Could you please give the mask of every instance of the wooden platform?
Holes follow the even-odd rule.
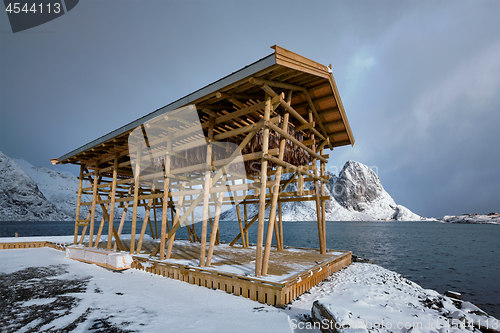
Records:
[[[297,248],[288,248],[278,251],[274,248],[270,254],[270,269],[266,276],[255,277],[253,271],[253,265],[255,261],[255,248],[251,246],[247,248],[222,244],[215,247],[214,252],[213,264],[209,267],[198,267],[198,257],[200,244],[181,240],[175,240],[171,258],[162,261],[149,257],[146,253],[133,255],[133,261],[130,267],[166,277],[213,289],[223,290],[229,293],[267,304],[279,307],[283,306],[313,287],[329,276],[351,263],[352,252],[328,250],[326,254],[320,254],[317,249]],[[0,249],[34,248],[49,247],[65,251],[66,245],[43,241],[34,242],[18,242],[0,243]],[[148,252],[156,246],[156,242],[144,242],[143,249]],[[128,241],[124,239],[124,245],[128,246]],[[100,247],[105,247],[106,243],[102,242]]]
[[[171,259],[161,261],[149,258],[146,254],[133,255],[132,268],[144,270],[151,273],[179,280],[192,284],[209,288],[223,290],[229,293],[251,299],[263,303],[280,307],[288,303],[322,281],[335,272],[351,263],[352,252],[346,251],[329,251],[325,254],[320,254],[318,250],[300,248],[286,248],[280,251],[272,250],[270,256],[270,269],[266,276],[255,277],[252,270],[255,260],[255,248],[230,247],[226,243],[215,247],[213,265],[209,267],[198,267],[199,244],[185,241],[175,241]],[[146,247],[152,246],[156,243],[148,243]]]
[[[33,248],[50,247],[58,250],[65,251],[66,246],[64,245],[66,244],[57,243],[46,241],[30,241],[28,242],[0,242],[0,250],[5,249],[14,249],[29,248]]]

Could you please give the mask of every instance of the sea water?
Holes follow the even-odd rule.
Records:
[[[359,256],[373,260],[384,267],[397,272],[425,288],[433,289],[441,293],[449,290],[461,292],[464,300],[470,301],[495,317],[500,318],[500,226],[488,224],[455,224],[417,221],[419,222],[327,222],[327,248],[337,250],[348,250]],[[13,237],[16,231],[19,236],[72,235],[74,231],[74,222],[0,222],[0,237]],[[283,222],[284,246],[318,248],[317,222]],[[222,242],[230,242],[239,232],[238,222],[222,221],[220,225],[220,236]],[[256,222],[249,230],[250,242],[256,242]],[[184,239],[188,237],[186,228],[180,228],[177,236]],[[132,223],[128,220],[124,227],[123,234],[130,233]],[[197,223],[195,227],[200,234],[201,223]],[[137,232],[139,232],[142,221],[139,222]],[[152,234],[148,226],[147,233]]]

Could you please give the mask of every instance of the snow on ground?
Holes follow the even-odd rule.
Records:
[[[438,333],[453,332],[480,332],[471,325],[489,321],[489,327],[498,330],[499,326],[498,320],[492,317],[486,317],[485,313],[469,302],[454,301],[448,297],[443,296],[433,290],[425,289],[403,277],[399,274],[374,264],[354,263],[335,274],[292,302],[289,312],[291,319],[292,326],[301,327],[314,327],[311,317],[303,313],[311,313],[313,302],[317,300],[319,306],[315,306],[313,312],[320,322],[316,327],[335,327],[336,321],[341,333],[361,332],[434,332]],[[332,325],[329,320],[321,321],[327,317],[319,315],[319,307],[325,308],[335,321]],[[458,324],[466,326],[459,329]]]
[[[258,303],[241,297],[132,269],[119,272],[115,272],[93,265],[66,259],[64,253],[50,248],[0,250],[0,331],[5,332],[69,332],[131,332],[195,332],[320,332],[319,325],[333,325],[329,322],[314,323],[311,315],[314,303],[314,313],[320,318],[318,308],[326,309],[342,328],[339,333],[390,332],[404,333],[415,332],[449,333],[462,332],[479,332],[472,324],[486,324],[498,332],[499,325],[498,320],[485,314],[471,303],[453,300],[432,290],[424,289],[396,273],[373,264],[354,263],[336,273],[283,308],[276,308]],[[370,328],[370,323],[374,325],[384,323],[380,328]],[[449,327],[463,322],[465,327]],[[63,242],[55,237],[52,241]]]
[[[0,292],[4,303],[0,307],[0,332],[54,332],[58,331],[87,332],[103,331],[111,332],[291,332],[287,314],[282,310],[223,292],[206,288],[132,269],[120,272],[115,272],[93,265],[67,259],[63,252],[48,248],[37,249],[0,250]]]

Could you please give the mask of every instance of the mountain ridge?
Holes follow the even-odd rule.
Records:
[[[69,172],[62,172],[39,166],[35,167],[23,159],[12,159],[0,152],[0,220],[9,221],[73,220],[76,212],[78,181],[76,177]],[[347,161],[338,176],[328,172],[330,179],[326,186],[326,195],[330,195],[331,199],[326,202],[326,221],[366,221],[387,220],[412,221],[423,219],[402,205],[397,205],[393,199],[385,190],[375,172],[365,165],[354,161]],[[283,221],[316,221],[316,208],[314,200],[303,202],[286,202],[282,203]],[[234,207],[221,215],[221,220],[237,220],[236,211]],[[247,205],[249,218],[258,212],[257,205]],[[297,183],[292,183],[284,190],[292,192],[297,191]],[[310,181],[304,184],[304,190],[311,190],[315,187]],[[80,218],[85,219],[89,208],[81,210]],[[96,220],[100,220],[102,216],[102,211],[99,206],[96,215]],[[117,208],[115,214],[115,218],[120,218],[122,210]],[[90,197],[84,195],[83,201],[90,201]],[[131,210],[129,210],[127,219],[131,219]],[[269,213],[269,207],[266,212],[267,217]],[[284,175],[283,179],[289,176]],[[139,213],[139,217],[144,214]]]

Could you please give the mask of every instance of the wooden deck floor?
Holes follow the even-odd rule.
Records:
[[[232,294],[275,306],[283,306],[302,294],[335,272],[351,263],[352,252],[346,251],[329,251],[323,255],[314,249],[289,248],[279,251],[273,249],[270,255],[269,270],[266,276],[254,277],[255,257],[255,247],[244,248],[237,246],[231,247],[227,244],[222,244],[215,247],[214,254],[211,267],[198,267],[200,244],[176,239],[174,243],[171,259],[161,261],[148,255],[158,244],[154,241],[148,241],[143,243],[141,254],[133,255],[132,268],[143,270],[151,273],[205,287],[222,290]],[[0,244],[0,249],[28,248],[49,246],[61,250],[65,249],[64,244],[56,244],[49,242],[18,242]],[[107,243],[101,242],[98,247],[106,248]],[[124,245],[128,248],[130,241],[124,240]]]
[[[287,276],[298,273],[318,265],[325,261],[333,259],[345,254],[345,251],[329,251],[325,254],[320,254],[318,250],[314,249],[294,248],[286,248],[281,251],[277,251],[274,247],[270,253],[268,275],[268,279],[278,281],[280,276]],[[232,247],[225,244],[215,245],[212,263],[212,267],[216,270],[224,271],[224,268],[231,266],[231,272],[238,275],[237,271],[241,271],[240,275],[250,276],[253,275],[255,262],[255,247],[242,248],[240,244]],[[173,246],[171,258],[163,261],[174,264],[184,264],[190,266],[198,266],[199,262],[200,243],[191,243],[186,240],[176,240]],[[149,253],[151,253],[158,243],[154,241],[148,241],[143,243],[140,257],[147,258]],[[123,240],[123,244],[129,249],[130,240]],[[106,248],[106,242],[101,242],[98,248]]]

